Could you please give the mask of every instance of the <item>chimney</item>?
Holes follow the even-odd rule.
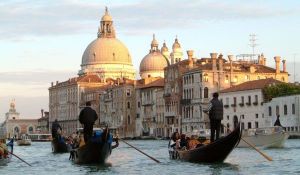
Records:
[[[44,115],[44,111],[45,110],[41,109],[41,117],[45,116]]]
[[[187,50],[188,60],[189,68],[192,68],[193,66],[193,52],[195,51],[191,50]]]
[[[54,83],[52,82],[51,82],[51,86],[52,88]]]
[[[56,86],[58,83],[58,81],[56,81]]]
[[[280,63],[281,57],[279,56],[275,56],[274,58],[276,66],[276,74],[279,74],[280,72]]]
[[[282,60],[283,66],[283,72],[286,72],[286,60],[284,60],[286,59]]]
[[[261,53],[260,58],[261,64],[265,66],[266,64],[266,58],[265,58],[263,53]]]
[[[212,61],[212,70],[215,71],[216,71],[217,68],[216,65],[217,53],[210,53],[210,54]]]
[[[223,71],[223,56],[221,53],[218,58],[219,70],[219,71]]]

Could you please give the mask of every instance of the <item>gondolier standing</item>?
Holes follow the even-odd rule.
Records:
[[[59,128],[61,132],[62,130],[62,128],[58,122],[56,118],[55,120],[52,124],[52,138],[55,139],[59,139],[58,136],[59,136],[58,133]]]
[[[219,137],[221,126],[221,121],[223,118],[223,104],[218,98],[219,94],[217,93],[213,93],[213,98],[210,102],[206,111],[203,112],[208,113],[210,121],[211,133],[211,142],[214,142],[215,140],[215,134],[216,136],[216,140],[220,138]]]
[[[95,110],[91,108],[91,102],[87,101],[89,102],[86,102],[86,107],[83,108],[80,113],[79,118],[80,123],[84,125],[84,130],[83,128],[84,136],[84,140],[86,144],[91,137],[92,137],[93,131],[93,126],[95,122],[98,118],[98,116]]]

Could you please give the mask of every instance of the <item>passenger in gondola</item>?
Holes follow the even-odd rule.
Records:
[[[208,113],[210,121],[211,133],[210,141],[213,142],[219,139],[219,137],[221,126],[221,121],[223,118],[223,103],[218,98],[219,94],[217,93],[213,93],[213,98],[210,102],[208,106],[208,109],[203,112]],[[216,139],[215,137],[216,134]]]
[[[171,141],[170,139],[169,144],[168,146],[169,148],[178,149],[180,146],[180,141],[179,134],[177,131],[173,133],[171,137]]]
[[[61,134],[57,133],[62,131],[62,128],[58,122],[56,118],[55,120],[52,124],[52,138],[54,139],[58,139],[59,141],[60,137],[60,135]]]
[[[95,110],[91,108],[91,102],[87,101],[89,102],[86,102],[86,107],[83,108],[80,113],[79,118],[80,123],[83,124],[84,140],[86,144],[91,137],[92,137],[93,133],[93,126],[95,122],[98,118],[98,116]]]
[[[180,141],[180,148],[183,149],[187,149],[187,142],[185,134],[181,134]]]
[[[278,113],[277,117],[276,122],[275,120],[274,126],[278,126],[282,127],[281,123],[280,122],[280,118],[279,120],[280,116]]]
[[[8,157],[8,151],[7,147],[5,143],[5,139],[0,139],[0,158],[3,158],[1,157],[6,158]]]

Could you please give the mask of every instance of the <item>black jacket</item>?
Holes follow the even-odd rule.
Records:
[[[81,124],[94,124],[94,123],[98,118],[98,116],[95,110],[90,107],[85,107],[85,108],[81,110],[79,117],[79,120]]]
[[[52,132],[57,132],[58,129],[62,130],[61,126],[59,124],[57,121],[54,121],[52,124]]]
[[[211,101],[211,106],[212,104],[211,110],[209,112],[209,116],[210,120],[223,120],[223,103],[219,100],[217,98],[213,98]]]

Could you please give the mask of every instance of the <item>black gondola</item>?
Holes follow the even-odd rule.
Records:
[[[52,144],[52,149],[53,153],[66,153],[70,151],[70,149],[68,145],[63,139],[59,140],[54,138],[51,142]]]
[[[110,155],[112,151],[113,147],[112,146],[112,141],[113,139],[107,128],[102,132],[101,130],[101,135],[95,136],[89,140],[86,144],[76,149],[74,154],[75,158],[75,163],[82,164],[104,164],[106,160]]]
[[[226,158],[231,152],[238,144],[241,138],[242,130],[241,132],[240,125],[238,124],[234,131],[233,131],[229,134],[227,136],[223,137],[212,143],[205,145],[199,147],[191,150],[169,150],[169,154],[171,159],[176,159],[197,163],[212,163],[223,162]]]

